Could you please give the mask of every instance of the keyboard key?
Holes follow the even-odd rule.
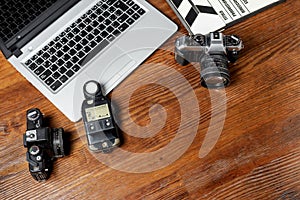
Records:
[[[55,63],[59,66],[63,66],[64,62],[65,64],[64,60],[60,59]]]
[[[41,67],[37,68],[34,72],[35,74],[39,76],[40,75],[45,71],[45,68],[44,67]]]
[[[108,26],[112,23],[111,20],[107,19],[103,22],[106,26],[107,27]]]
[[[62,38],[61,38],[60,42],[62,43],[60,44],[64,44],[63,45],[67,43],[68,41],[68,39],[64,37]]]
[[[62,75],[60,73],[56,72],[51,76],[55,79],[57,79]]]
[[[133,9],[137,11],[138,10],[140,9],[140,6],[136,4],[135,3],[132,7]]]
[[[63,74],[68,70],[64,67],[60,67],[62,68],[59,68],[58,73],[59,71],[62,75]]]
[[[74,72],[78,72],[80,70],[80,66],[78,65],[74,65],[72,68],[72,69]]]
[[[36,61],[37,66],[38,65],[41,65],[44,61],[42,58],[38,58]]]
[[[68,79],[68,77],[64,75],[60,77],[59,80],[63,83],[65,83]]]
[[[140,18],[140,15],[136,13],[131,16],[136,20]]]
[[[73,64],[69,61],[65,63],[64,66],[65,68],[70,69],[71,68]]]
[[[127,9],[127,14],[132,15],[134,12],[134,10],[130,9],[128,11]]]
[[[114,13],[116,10],[116,8],[114,7],[110,7],[108,10],[109,13]]]
[[[98,44],[94,41],[91,41],[89,45],[92,49],[93,48]]]
[[[86,18],[84,21],[84,23],[88,25],[89,24],[93,21],[89,18]]]
[[[147,12],[143,9],[141,7],[138,11],[139,14],[142,15],[146,13]]]
[[[97,21],[100,22],[104,21],[106,19],[102,16],[99,16]]]
[[[115,13],[118,17],[119,16],[123,14],[123,12],[122,11],[118,9]]]
[[[111,43],[115,38],[115,36],[111,35],[110,34],[107,38]]]
[[[83,58],[85,55],[86,54],[82,51],[79,51],[77,54],[78,59],[79,58]]]
[[[127,3],[127,5],[131,6],[135,4],[134,3],[132,0],[129,0]]]
[[[86,37],[87,40],[90,41],[94,39],[94,35],[92,34],[88,34]]]
[[[52,46],[52,48],[50,48],[49,52],[51,55],[55,53],[56,52],[56,48],[55,50]]]
[[[83,31],[80,32],[79,35],[84,38],[88,33],[87,32],[83,30]]]
[[[122,22],[126,21],[129,17],[127,14],[123,14],[122,16],[118,18],[118,22],[122,23]]]
[[[122,32],[126,30],[129,26],[125,23],[123,24],[119,27],[119,30]]]
[[[113,22],[112,26],[116,28],[120,26],[120,22],[119,24],[116,20],[115,22]]]
[[[76,44],[72,39],[70,42],[69,40],[68,46],[72,47],[76,45]]]
[[[43,59],[47,60],[50,56],[48,53],[44,53],[42,56]]]
[[[69,51],[70,56],[74,56],[77,52],[76,50],[72,49]]]
[[[101,15],[105,18],[108,18],[110,15],[111,14],[107,11],[106,11]]]
[[[97,18],[97,15],[93,13],[93,14],[90,15],[90,18],[94,20],[95,19]]]
[[[87,54],[90,50],[91,52],[91,48],[89,46],[85,46],[87,47],[84,47],[83,51]]]
[[[100,36],[97,36],[95,40],[95,41],[99,43],[104,39]]]
[[[107,10],[109,6],[106,4],[104,4],[100,7],[104,10]]]
[[[60,50],[56,52],[55,55],[56,56],[59,58],[65,54]]]
[[[99,33],[100,35],[100,31],[98,29],[94,29],[92,32],[93,35],[97,36]]]
[[[79,51],[84,47],[80,44],[76,44],[78,45],[75,45],[74,49],[75,47],[75,50]]]
[[[49,61],[45,61],[42,65],[43,67],[48,68],[50,67],[52,63]]]
[[[73,29],[72,31],[76,36],[80,31],[77,27]]]
[[[54,46],[57,50],[61,48],[62,46],[62,44],[58,42],[58,44],[57,42]]]
[[[49,61],[52,63],[56,62],[58,59],[55,55],[54,55],[50,57]]]
[[[66,54],[65,53],[62,57],[62,58],[64,61],[68,61],[71,57],[70,55]]]
[[[84,46],[88,44],[88,40],[84,39],[80,41],[80,44]]]
[[[73,63],[77,63],[79,60],[80,59],[76,56],[74,56],[69,60],[73,62]]]
[[[117,1],[114,5],[118,8],[123,11],[126,11],[129,7],[121,1]]]
[[[60,81],[56,81],[55,83],[50,86],[53,91],[56,91],[61,85],[62,87],[62,83]]]
[[[53,71],[51,72],[55,72],[58,68],[59,67],[55,64],[52,64],[49,69]]]
[[[113,33],[113,35],[117,37],[118,36],[122,33],[118,30],[115,30]]]
[[[29,69],[34,70],[38,67],[35,63],[32,63],[29,67]]]
[[[106,4],[111,5],[114,3],[114,0],[107,0],[106,3]]]
[[[99,15],[103,13],[103,10],[99,8],[94,12]]]
[[[113,21],[117,19],[117,16],[114,14],[113,14],[108,18]]]
[[[50,77],[51,78],[48,78],[45,82],[49,87],[54,81],[54,79]]]
[[[109,34],[105,31],[103,31],[100,35],[104,38],[108,36]]]
[[[102,31],[105,30],[106,26],[104,24],[100,24],[98,27],[98,29]]]
[[[82,23],[81,22],[78,26],[79,29],[81,30],[85,28],[86,26],[86,24]]]
[[[45,80],[53,73],[49,70],[46,70],[41,76],[40,74],[40,78],[43,80]]]
[[[112,31],[113,33],[114,29],[112,26],[110,26],[106,29],[107,31],[107,32],[111,33]]]
[[[130,25],[132,25],[134,22],[135,21],[131,18],[130,18],[127,20],[125,21]]]
[[[70,71],[66,72],[66,74],[69,78],[73,76],[75,74],[72,70],[68,70]]]
[[[91,23],[91,27],[96,27],[100,24],[99,23],[98,21],[94,21]]]
[[[70,33],[69,34],[68,32],[67,37],[69,40],[73,38],[74,36],[74,34]]]
[[[67,46],[63,46],[63,48],[61,50],[66,53],[67,52],[71,49]]]

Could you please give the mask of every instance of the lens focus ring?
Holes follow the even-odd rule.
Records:
[[[212,55],[204,58],[201,63],[201,85],[207,88],[212,89],[223,88],[229,86],[230,82],[230,76],[228,68],[228,59],[224,56],[226,55]]]

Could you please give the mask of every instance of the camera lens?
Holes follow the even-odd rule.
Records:
[[[65,155],[64,152],[63,136],[64,130],[61,128],[57,129],[53,129],[52,133],[53,135],[53,139],[52,143],[53,145],[54,157],[58,158],[59,157],[63,157]]]
[[[230,83],[230,76],[228,68],[228,61],[225,55],[211,55],[203,58],[201,64],[201,85],[207,88],[211,89],[215,89],[227,87]]]

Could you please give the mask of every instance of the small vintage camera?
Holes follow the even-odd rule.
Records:
[[[175,45],[175,58],[178,63],[184,66],[192,62],[200,62],[201,68],[201,85],[207,88],[220,88],[227,87],[230,83],[230,76],[228,68],[228,63],[234,63],[238,58],[239,53],[243,46],[242,40],[238,36],[232,35],[226,36],[219,32],[213,32],[206,35],[202,35],[184,36],[177,39]]]
[[[85,127],[88,144],[90,150],[94,152],[110,153],[114,149],[120,146],[121,141],[119,136],[118,129],[115,123],[114,118],[112,114],[111,104],[108,98],[102,93],[101,86],[98,82],[94,81],[88,81],[83,87],[85,99],[82,105],[82,114],[83,120]]]
[[[54,128],[44,127],[43,115],[39,109],[35,108],[27,111],[27,130],[23,137],[23,141],[24,145],[28,150],[26,154],[27,161],[29,162],[29,170],[33,178],[38,181],[44,181],[48,179],[52,170],[52,163],[55,158],[59,158],[65,156],[64,151],[63,136],[64,130],[61,128]]]

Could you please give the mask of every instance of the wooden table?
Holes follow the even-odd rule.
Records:
[[[224,91],[210,91],[200,86],[197,65],[179,66],[174,59],[173,45],[176,38],[187,33],[165,1],[151,1],[151,3],[179,25],[179,31],[119,86],[110,95],[117,107],[116,114],[123,131],[124,143],[119,151],[107,157],[91,154],[87,148],[81,122],[72,123],[6,61],[1,54],[0,59],[0,103],[0,199],[160,199],[300,199],[300,85],[299,76],[300,72],[299,1],[290,0],[250,18],[224,31],[225,34],[237,34],[243,39],[245,47],[237,63],[230,68],[232,84]],[[67,156],[56,161],[50,179],[42,184],[33,180],[29,173],[25,155],[26,150],[23,146],[22,135],[26,131],[25,111],[36,106],[49,118],[50,127],[63,127],[69,139],[65,142],[71,147]]]

